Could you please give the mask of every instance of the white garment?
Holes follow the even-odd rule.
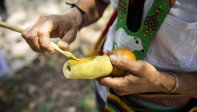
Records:
[[[197,4],[197,0],[177,0],[167,16],[164,21],[157,33],[150,46],[147,53],[146,60],[151,63],[158,68],[164,70],[168,71],[181,72],[197,72],[197,59],[196,61],[197,55],[197,9],[196,11]]]

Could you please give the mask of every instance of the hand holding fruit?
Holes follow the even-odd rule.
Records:
[[[111,62],[113,65],[114,66],[125,71],[125,75],[120,77],[114,77],[108,76],[97,78],[97,80],[100,84],[108,87],[113,89],[116,93],[120,95],[124,95],[136,93],[155,92],[166,92],[170,91],[173,87],[174,80],[173,76],[167,73],[161,72],[157,70],[154,66],[149,63],[145,61],[131,61],[123,56],[117,55],[109,55]]]
[[[118,51],[121,49],[116,49],[118,50],[113,51],[109,57],[106,55],[102,56],[92,57],[81,59],[78,60],[80,61],[72,60],[68,61],[63,68],[65,76],[68,78],[75,79],[92,79],[97,78],[97,81],[102,85],[112,88],[116,93],[120,95],[124,95],[136,93],[155,92],[167,92],[171,90],[174,86],[174,80],[173,76],[167,73],[161,72],[159,71],[153,66],[147,62],[143,61],[132,61],[136,59],[135,58],[132,52],[130,53],[126,52],[129,50],[122,49],[122,51]],[[130,55],[131,59],[127,58],[125,58],[125,53]],[[116,70],[117,67],[122,72],[116,71]],[[108,74],[112,72],[113,76]],[[112,71],[112,68],[116,68]],[[115,78],[114,74],[116,74]],[[114,67],[111,66],[113,65]]]

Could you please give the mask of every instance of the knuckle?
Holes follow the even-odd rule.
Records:
[[[24,39],[25,38],[27,37],[27,33],[25,31],[21,33],[21,35]]]
[[[30,40],[34,40],[35,36],[34,36],[27,34],[26,37],[26,39],[30,41]]]
[[[102,78],[100,77],[96,79],[97,81],[100,85],[104,85],[103,82]]]
[[[28,40],[32,40],[37,37],[37,35],[34,31],[30,30],[26,31],[28,30],[26,30],[21,33],[21,34],[24,39]]]
[[[141,61],[141,69],[145,69],[147,67],[148,63],[144,61]]]
[[[23,38],[27,38],[29,35],[28,36],[29,32],[29,29],[24,30],[22,33],[21,31],[21,35]]]
[[[56,15],[51,14],[51,15],[48,16],[48,19],[56,19]]]
[[[116,62],[120,67],[127,66],[128,65],[128,61],[123,57],[118,56]]]
[[[105,82],[99,82],[100,85],[108,87],[108,84]]]
[[[46,43],[40,43],[40,45],[42,48],[47,49],[49,45]]]
[[[52,23],[56,23],[56,24],[63,20],[63,18],[62,18],[58,15],[52,15],[54,14],[50,15],[49,14],[48,18]],[[60,22],[60,24],[61,24],[61,23]]]
[[[114,87],[118,89],[122,88],[122,84],[120,83],[116,83],[115,82]]]
[[[117,59],[113,61],[113,64],[118,65],[121,63],[120,56],[117,56]]]
[[[43,34],[47,33],[47,31],[43,29],[40,29],[37,31],[38,35],[45,35]]]
[[[119,96],[123,96],[124,94],[124,92],[118,89],[113,89],[115,93],[119,95]]]

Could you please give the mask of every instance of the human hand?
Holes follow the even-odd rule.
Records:
[[[172,90],[175,84],[175,80],[173,76],[168,73],[161,72],[157,70],[154,66],[147,62],[143,61],[131,61],[123,57],[114,55],[111,55],[110,58],[113,65],[119,68],[127,71],[124,77],[113,77],[109,76],[103,77],[98,78],[97,80],[100,84],[111,88],[119,95],[124,95],[136,93],[155,92],[167,92]]]
[[[54,49],[51,47],[50,42],[50,37],[60,37],[60,41],[58,42],[58,46],[63,50],[68,50],[69,48],[69,44],[75,40],[77,33],[82,22],[82,16],[80,12],[77,8],[71,8],[66,14],[62,15],[57,15],[41,16],[38,20],[33,26],[28,28],[22,32],[22,35],[23,37],[33,50],[37,52],[42,52],[46,51],[50,53],[54,52]]]

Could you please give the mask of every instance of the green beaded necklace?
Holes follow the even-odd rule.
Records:
[[[129,30],[128,30],[126,22],[127,20],[127,14],[128,10],[129,0],[119,0],[118,18],[117,23],[116,36],[114,44],[114,49],[118,47],[118,44],[117,44],[120,38],[125,38],[123,34],[123,32],[125,32],[127,36],[128,35],[128,38],[133,38],[134,41],[137,40],[137,43],[135,43],[139,45],[130,45],[135,47],[130,49],[134,50],[133,51],[138,60],[143,60],[147,52],[149,46],[152,40],[156,34],[159,27],[162,23],[169,11],[175,0],[154,0],[153,4],[149,11],[148,12],[146,17],[142,24],[137,32],[132,32]],[[133,36],[131,37],[129,37],[129,36]]]

